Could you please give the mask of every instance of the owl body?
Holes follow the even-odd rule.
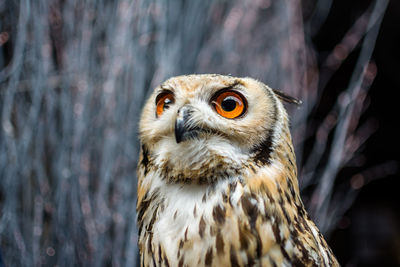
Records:
[[[139,180],[137,209],[139,232],[139,244],[142,266],[335,266],[339,265],[330,249],[305,210],[299,195],[295,158],[288,126],[288,118],[280,99],[290,99],[254,79],[215,75],[190,75],[171,78],[155,89],[144,108],[140,124],[141,153],[137,171]]]

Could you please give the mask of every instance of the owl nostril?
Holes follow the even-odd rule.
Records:
[[[190,106],[185,105],[178,109],[177,114],[178,114],[177,118],[180,119],[181,119],[186,122],[187,122],[193,112],[192,107]]]

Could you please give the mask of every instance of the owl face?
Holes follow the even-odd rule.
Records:
[[[237,166],[242,166],[255,152],[259,146],[272,137],[279,115],[279,102],[272,90],[265,85],[251,78],[239,78],[217,75],[191,75],[171,78],[155,89],[146,104],[141,118],[140,131],[142,143],[146,146],[155,165],[171,172],[168,176],[180,177],[184,179],[199,179],[210,175],[205,172],[213,172],[227,164],[233,169]],[[198,177],[192,174],[198,172]]]

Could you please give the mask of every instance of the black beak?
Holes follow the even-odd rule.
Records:
[[[190,139],[196,137],[198,133],[198,129],[189,126],[189,122],[192,111],[190,107],[190,106],[185,105],[178,110],[178,115],[175,124],[175,134],[176,142],[179,143],[188,139]]]
[[[184,121],[180,119],[177,119],[175,123],[175,134],[176,142],[179,143],[182,141],[183,141],[183,137],[186,130],[185,131]]]

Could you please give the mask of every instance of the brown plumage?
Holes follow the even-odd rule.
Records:
[[[280,100],[294,102],[295,100],[253,79],[218,75],[191,75],[171,78],[155,89],[144,108],[140,124],[141,153],[137,171],[139,180],[137,208],[139,232],[139,243],[142,266],[339,266],[335,257],[314,223],[310,219],[299,196],[295,158],[288,123],[288,117]]]

